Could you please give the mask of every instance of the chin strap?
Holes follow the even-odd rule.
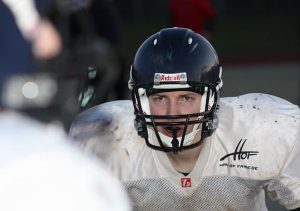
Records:
[[[177,130],[179,129],[175,128],[170,129],[172,130],[173,134],[173,138],[171,144],[172,142],[173,153],[176,154],[178,153],[179,149],[179,142],[177,138]]]

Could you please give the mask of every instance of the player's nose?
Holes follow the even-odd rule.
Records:
[[[167,115],[179,115],[181,114],[180,111],[178,104],[176,101],[177,100],[170,99],[168,103],[167,110]]]

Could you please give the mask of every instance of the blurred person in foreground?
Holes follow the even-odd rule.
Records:
[[[45,65],[59,58],[63,50],[63,45],[61,33],[47,14],[58,3],[54,0],[0,0],[0,77],[2,81],[5,81],[6,76],[14,73],[18,74],[40,72],[38,73],[46,72],[56,75],[57,88],[64,89],[64,92],[59,92],[56,100],[61,102],[53,103],[47,112],[39,112],[35,108],[34,113],[44,119],[49,117],[54,120],[58,118],[65,127],[69,126],[69,119],[73,114],[78,112],[80,106],[74,101],[78,99],[77,87],[75,87],[74,78],[79,79],[84,77],[80,75],[73,76],[73,72],[66,73],[66,68],[60,65],[57,70],[50,66]],[[75,11],[84,8],[84,0],[68,0],[60,3],[67,3],[68,10]],[[48,94],[52,95],[52,87]],[[45,87],[52,84],[46,83]],[[24,98],[20,97],[19,101]]]
[[[130,207],[127,196],[120,183],[111,173],[104,164],[95,161],[83,155],[81,151],[70,142],[63,131],[53,126],[41,124],[34,120],[10,111],[0,111],[0,195],[1,201],[0,206],[0,210],[13,211],[98,211],[129,211]]]
[[[55,77],[50,73],[40,72],[35,69],[31,59],[27,53],[15,51],[13,58],[7,57],[9,61],[0,60],[0,188],[0,210],[19,211],[19,210],[30,211],[50,210],[63,211],[94,211],[104,210],[129,211],[130,207],[127,197],[118,180],[114,178],[104,165],[86,157],[70,140],[66,133],[59,125],[46,123],[48,118],[52,118],[54,110],[49,109],[53,104],[57,106],[56,96],[60,90]],[[14,21],[11,21],[4,31],[16,31],[16,36],[7,37],[0,35],[0,43],[13,44],[18,41],[19,47],[28,45],[22,37]],[[8,13],[8,8],[0,3],[0,10]],[[1,23],[9,20],[0,19]],[[7,50],[1,48],[1,52]]]
[[[12,71],[7,69],[9,67],[14,70],[17,69],[23,69],[25,72],[25,68],[30,69],[35,63],[35,59],[41,59],[45,60],[52,59],[60,53],[62,47],[61,38],[57,30],[51,22],[43,17],[43,13],[51,4],[51,0],[40,0],[42,1],[26,0],[21,1],[13,0],[1,0],[0,5],[1,41],[0,60],[2,65],[0,68],[9,71]]]
[[[62,38],[63,48],[62,53],[55,59],[45,62],[40,62],[44,68],[56,72],[61,73],[74,78],[78,76],[81,78],[78,82],[82,88],[79,94],[80,106],[80,110],[84,110],[95,105],[105,102],[109,100],[119,98],[124,89],[120,90],[117,88],[121,85],[120,80],[122,76],[122,64],[120,55],[117,49],[118,41],[118,32],[117,19],[114,14],[113,5],[109,2],[105,0],[83,0],[83,6],[74,8],[69,5],[75,0],[65,0],[59,1],[57,0],[52,8],[48,11],[47,16],[54,24],[60,33]],[[111,24],[109,28],[106,27]]]
[[[266,94],[255,93],[234,97],[219,98],[223,84],[222,77],[222,67],[213,46],[202,36],[192,30],[184,28],[166,28],[152,35],[142,43],[135,55],[128,84],[132,94],[132,100],[116,101],[106,103],[87,110],[76,117],[70,129],[70,134],[83,150],[103,158],[123,183],[137,210],[227,210],[267,211],[265,196],[290,210],[300,210],[300,110],[298,106],[277,97]]]
[[[46,119],[50,119],[49,115],[55,115],[47,107],[51,105],[55,100],[54,96],[56,91],[54,78],[44,74],[39,75],[31,73],[25,74],[24,71],[22,75],[16,74],[6,74],[6,79],[0,78],[0,91],[1,95],[0,106],[0,195],[1,201],[0,206],[0,210],[19,211],[19,210],[28,211],[87,211],[111,210],[114,211],[129,211],[130,207],[128,199],[126,194],[118,180],[113,176],[107,166],[83,155],[83,154],[72,142],[63,129],[59,124],[46,123]],[[43,118],[39,115],[44,113]]]

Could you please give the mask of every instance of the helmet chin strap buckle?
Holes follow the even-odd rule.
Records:
[[[177,154],[179,150],[179,142],[177,138],[177,134],[178,128],[174,127],[171,128],[173,135],[173,140],[171,142],[172,144],[173,154]]]

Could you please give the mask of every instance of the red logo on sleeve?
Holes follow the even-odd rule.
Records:
[[[181,178],[181,186],[184,187],[191,187],[192,186],[191,183],[191,178]]]

